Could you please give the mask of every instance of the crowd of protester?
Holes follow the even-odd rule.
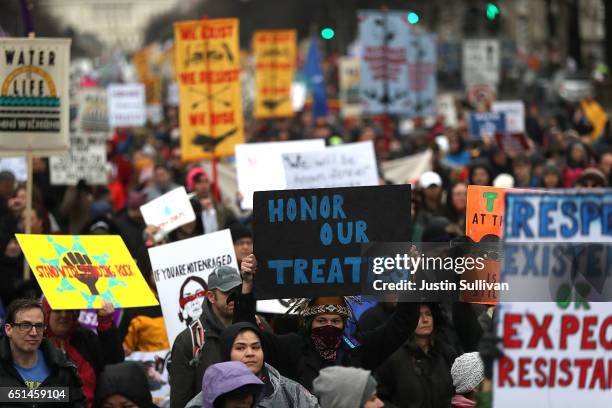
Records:
[[[288,324],[279,316],[256,316],[252,287],[257,267],[253,253],[252,215],[239,207],[240,197],[222,197],[215,179],[198,164],[181,162],[175,109],[168,108],[161,124],[141,129],[116,129],[107,144],[109,183],[105,186],[92,186],[81,180],[75,187],[51,185],[48,159],[34,159],[32,211],[26,212],[26,187],[9,171],[0,171],[0,270],[4,279],[0,289],[0,312],[5,323],[0,341],[0,387],[33,385],[70,387],[72,406],[103,407],[154,407],[142,366],[123,360],[133,352],[166,350],[169,346],[160,306],[126,309],[119,323],[112,321],[113,307],[109,303],[99,310],[96,333],[81,326],[78,311],[52,310],[34,279],[23,280],[24,257],[14,235],[24,231],[26,217],[30,217],[32,234],[120,234],[152,290],[157,293],[146,248],[230,228],[240,269],[220,268],[211,275],[199,322],[205,330],[205,341],[195,347],[188,328],[174,340],[170,365],[170,407],[383,407],[484,407],[490,404],[491,363],[499,354],[492,334],[494,307],[480,305],[382,302],[362,315],[355,334],[357,345],[343,335],[348,320],[354,319],[350,304],[342,297],[305,299],[299,310],[299,321]],[[457,100],[458,126],[449,129],[440,115],[430,126],[416,119],[413,130],[403,135],[397,118],[386,116],[375,119],[342,119],[335,111],[325,118],[314,118],[308,108],[291,119],[262,121],[249,124],[246,140],[259,142],[321,138],[331,143],[372,140],[379,163],[432,149],[431,169],[415,180],[403,180],[413,184],[412,237],[414,241],[443,241],[464,235],[468,184],[523,188],[606,187],[612,183],[612,129],[608,121],[599,134],[578,102],[548,108],[546,116],[534,105],[527,103],[525,123],[527,147],[519,151],[505,152],[494,138],[471,138],[465,118],[470,106]],[[196,220],[166,235],[143,221],[139,207],[182,184],[190,193]],[[381,183],[389,183],[381,170]]]

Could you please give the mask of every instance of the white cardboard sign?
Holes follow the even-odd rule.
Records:
[[[506,123],[506,131],[509,133],[525,133],[525,107],[523,101],[495,101],[492,105],[491,110],[494,112],[501,112],[505,113]]]
[[[237,263],[230,231],[227,229],[203,235],[148,249],[149,255],[165,322],[169,341],[171,346],[180,332],[188,328],[189,324],[199,318],[202,311],[205,293],[208,289],[207,281],[210,274],[216,267],[228,265],[237,269]]]
[[[253,195],[254,191],[281,190],[286,188],[286,183],[283,168],[281,153],[300,152],[325,149],[325,142],[319,138],[314,140],[308,140],[277,142],[242,144],[236,145],[236,164],[239,190],[243,197],[242,208],[251,210],[253,206]]]
[[[106,165],[107,161],[106,154],[106,133],[94,133],[88,134],[76,133],[71,135],[71,145],[68,153],[60,156],[51,156],[49,161],[50,167],[50,180],[52,185],[76,185],[80,179],[85,179],[90,185],[106,185],[108,181]]]
[[[145,88],[143,84],[135,83],[130,84],[112,84],[107,88],[109,122],[112,128],[122,127],[143,126],[146,121]]]
[[[371,141],[334,146],[315,151],[296,153],[286,153],[282,154],[286,180],[288,189],[326,188],[337,187],[366,186],[378,185],[378,174],[373,144]]]
[[[167,233],[187,223],[194,221],[196,217],[190,202],[186,191],[184,187],[179,187],[147,203],[140,207],[141,212],[144,220],[147,225],[155,225],[163,231]]]

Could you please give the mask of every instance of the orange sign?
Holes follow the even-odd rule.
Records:
[[[180,96],[181,153],[184,161],[208,159],[233,155],[235,145],[244,142],[242,104],[240,80],[240,64],[238,19],[227,18],[180,22],[175,24],[175,64]]]
[[[467,192],[466,223],[466,235],[475,242],[481,243],[474,245],[474,256],[483,257],[485,266],[482,270],[474,269],[467,271],[462,278],[469,282],[480,280],[485,280],[489,283],[499,282],[500,276],[500,261],[499,248],[495,244],[500,241],[503,235],[503,221],[505,210],[505,193],[506,189],[486,186],[479,186],[469,185]],[[460,300],[475,303],[496,304],[499,298],[499,292],[492,290],[478,290],[474,291],[462,291]]]
[[[291,117],[293,113],[291,98],[291,88],[293,81],[294,71],[297,55],[297,46],[296,42],[297,34],[295,30],[257,31],[253,38],[253,49],[255,58],[256,70],[255,80],[256,84],[256,97],[254,113],[256,118]]]

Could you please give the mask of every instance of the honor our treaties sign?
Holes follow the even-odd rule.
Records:
[[[49,155],[66,151],[69,146],[69,65],[70,39],[25,39],[3,38],[0,41],[0,155],[16,156],[28,151],[36,155]]]

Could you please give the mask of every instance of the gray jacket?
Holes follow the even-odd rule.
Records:
[[[265,364],[266,369],[268,373],[268,379],[264,382],[266,383],[265,392],[267,395],[257,404],[257,408],[320,408],[317,398],[311,394],[308,390],[298,383],[283,376],[272,366]],[[202,392],[199,392],[184,408],[202,408]]]

